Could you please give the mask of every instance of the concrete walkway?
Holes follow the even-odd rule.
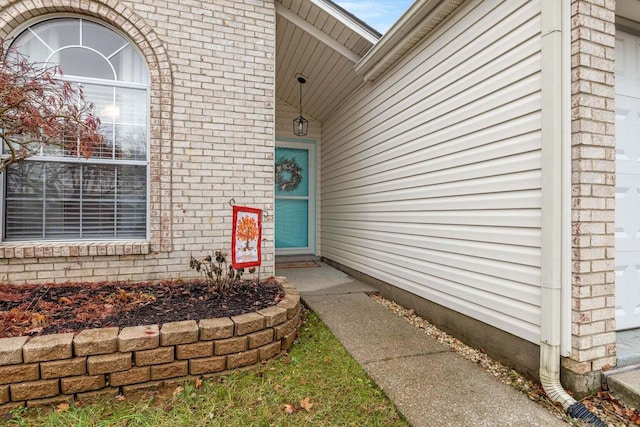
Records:
[[[277,275],[285,277],[298,288],[306,305],[316,313],[393,402],[413,427],[431,426],[562,426],[567,424],[556,418],[545,409],[483,370],[475,364],[450,351],[444,346],[368,297],[366,293],[376,290],[321,262],[321,267],[276,269]]]

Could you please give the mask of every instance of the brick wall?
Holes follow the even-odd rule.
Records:
[[[571,57],[572,61],[572,205],[572,244],[573,248],[572,277],[572,355],[563,360],[564,380],[571,383],[571,388],[577,391],[586,391],[599,386],[599,371],[604,365],[616,365],[615,334],[614,250],[615,190],[615,116],[614,112],[615,0],[573,0],[572,5]]]
[[[202,377],[242,367],[260,364],[290,349],[301,323],[301,309],[299,293],[291,283],[278,279],[286,295],[277,305],[251,313],[231,317],[166,323],[160,327],[156,325],[85,330],[76,335],[72,333],[47,335],[30,338],[26,337],[0,338],[0,414],[21,406],[33,407],[55,405],[70,400],[90,401],[162,386],[168,380],[190,376]]]
[[[18,35],[25,25],[57,13],[88,17],[125,33],[140,50],[147,61],[151,76],[150,123],[150,238],[148,242],[57,244],[16,244],[0,243],[0,278],[13,282],[132,280],[136,281],[195,276],[188,266],[189,256],[230,249],[231,231],[231,208],[228,203],[232,197],[237,204],[262,208],[270,213],[263,223],[263,274],[273,274],[273,169],[275,78],[275,14],[273,1],[267,0],[227,0],[184,3],[176,0],[162,2],[42,0],[37,2],[21,0],[0,3],[0,36]]]

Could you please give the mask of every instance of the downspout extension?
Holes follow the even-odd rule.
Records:
[[[607,425],[595,415],[583,404],[577,401],[567,393],[560,383],[560,355],[559,346],[551,346],[545,343],[541,343],[540,381],[546,394],[552,402],[560,403],[565,411],[571,418],[583,420],[596,427],[607,427]]]
[[[547,395],[553,402],[560,403],[567,414],[574,418],[583,420],[597,427],[606,427],[605,423],[567,393],[560,383],[560,365],[562,334],[562,283],[570,287],[570,281],[563,272],[563,263],[568,263],[571,255],[565,232],[570,226],[570,218],[571,196],[565,185],[558,185],[571,178],[570,125],[570,66],[570,0],[542,0],[541,23],[542,95],[542,210],[540,338],[540,381]]]

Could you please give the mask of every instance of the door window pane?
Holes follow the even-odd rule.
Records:
[[[276,235],[275,243],[277,249],[298,248],[304,248],[308,247],[308,206],[309,204],[307,200],[285,200],[279,199],[276,203],[275,219]]]
[[[276,150],[275,173],[275,192],[276,196],[309,196],[309,184],[308,180],[309,174],[309,165],[308,150],[278,147]]]

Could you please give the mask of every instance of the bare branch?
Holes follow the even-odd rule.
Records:
[[[67,155],[81,155],[88,158],[96,147],[105,141],[100,132],[100,119],[94,114],[94,105],[86,101],[81,88],[74,87],[71,83],[62,79],[62,73],[59,68],[31,62],[25,57],[10,47],[8,41],[0,41],[0,130],[0,140],[5,146],[3,155],[0,159],[0,173],[13,164],[36,154],[45,146],[54,146],[62,148]]]

